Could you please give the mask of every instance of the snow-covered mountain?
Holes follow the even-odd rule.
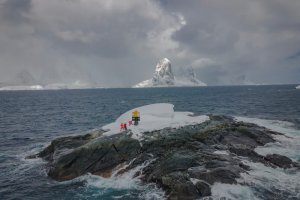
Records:
[[[160,60],[156,66],[154,74],[152,78],[153,79],[146,80],[141,82],[134,86],[132,86],[138,88],[141,87],[150,87],[169,86],[174,86],[174,81],[175,81],[171,66],[171,63],[169,59],[165,58],[164,58]]]
[[[206,86],[206,84],[197,79],[193,70],[189,70],[187,74],[183,76],[182,75],[177,77],[174,76],[172,69],[170,60],[166,58],[164,58],[160,60],[156,66],[154,74],[152,78],[141,82],[133,86],[134,88],[153,87],[170,87],[191,86]]]
[[[38,83],[31,73],[28,71],[24,69],[19,72],[11,79],[0,83],[0,91],[5,90],[40,90],[44,88],[40,85]]]
[[[45,80],[48,77],[42,77],[38,78],[33,74],[29,71],[25,69],[19,71],[16,75],[9,79],[2,82],[0,82],[0,91],[8,90],[6,91],[15,90],[51,90],[72,89],[83,89],[102,88],[100,84],[99,83],[88,80],[69,80],[53,81],[52,79],[53,82]]]

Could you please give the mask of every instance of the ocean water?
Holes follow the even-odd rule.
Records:
[[[273,86],[233,86],[190,88],[115,89],[68,90],[48,91],[0,91],[0,199],[160,199],[164,198],[164,192],[152,185],[143,185],[138,178],[131,178],[135,172],[142,169],[147,163],[121,176],[115,176],[107,179],[94,176],[89,174],[67,182],[57,182],[47,177],[43,161],[39,159],[28,160],[24,157],[38,152],[48,145],[53,138],[74,134],[82,134],[101,127],[115,120],[121,114],[132,108],[148,104],[166,102],[174,104],[176,111],[191,111],[197,114],[220,114],[233,116],[240,120],[253,122],[283,133],[291,137],[278,138],[279,142],[274,143],[255,149],[262,155],[273,152],[285,155],[296,161],[300,162],[300,90],[296,90],[294,85],[277,85]],[[213,199],[265,199],[264,194],[269,191],[278,191],[278,199],[300,199],[300,176],[299,172],[291,170],[271,169],[256,163],[245,163],[251,166],[252,171],[248,174],[243,174],[239,181],[245,185],[213,184]]]

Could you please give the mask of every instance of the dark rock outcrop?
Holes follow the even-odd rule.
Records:
[[[265,156],[265,160],[266,160],[281,168],[288,169],[286,168],[290,168],[294,166],[297,166],[297,164],[295,163],[290,159],[288,157],[276,154],[270,154],[272,155],[268,154],[270,155]]]
[[[67,154],[63,155],[56,160],[51,163],[48,175],[53,178],[60,181],[72,179],[89,172],[95,174],[111,174],[112,170],[113,169],[124,162],[129,161],[136,157],[140,149],[140,145],[138,141],[133,139],[126,135],[117,134],[112,137],[108,137],[102,138],[98,141],[85,145],[79,147]]]
[[[252,124],[234,121],[232,118],[224,116],[210,116],[210,120],[198,125],[192,125],[176,129],[168,128],[156,131],[144,133],[144,137],[142,141],[133,139],[130,132],[125,132],[111,136],[102,136],[102,130],[96,134],[82,136],[59,138],[53,141],[50,146],[37,155],[49,161],[48,168],[49,166],[48,175],[52,178],[59,181],[69,180],[84,174],[90,173],[106,177],[110,176],[113,171],[127,164],[128,166],[117,173],[124,173],[148,161],[148,165],[144,167],[141,178],[144,183],[154,183],[163,189],[167,194],[169,199],[195,199],[211,195],[211,185],[217,182],[233,184],[237,183],[236,179],[239,178],[241,173],[246,173],[251,168],[241,162],[241,158],[256,162],[260,162],[268,166],[276,166],[284,168],[292,167],[298,165],[286,157],[274,154],[264,157],[256,153],[254,150],[257,146],[264,145],[270,142],[274,142],[273,135],[278,133],[274,132],[262,127]]]
[[[96,138],[101,136],[104,132],[103,130],[99,130],[94,132],[83,135],[69,136],[67,136],[59,138],[53,140],[49,146],[44,149],[44,150],[37,154],[26,157],[28,158],[32,158],[41,157],[46,160],[49,161],[53,161],[56,157],[58,158],[64,154],[69,152],[74,149],[83,145]]]
[[[204,181],[199,180],[196,184],[195,186],[202,197],[209,196],[211,195],[211,192],[210,185],[208,184]]]

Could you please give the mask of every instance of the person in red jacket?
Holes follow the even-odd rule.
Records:
[[[120,131],[124,130],[124,124],[122,122],[120,125]]]

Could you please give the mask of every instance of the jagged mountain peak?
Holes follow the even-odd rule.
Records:
[[[166,68],[172,69],[171,68],[171,63],[169,59],[165,58],[162,58],[164,59],[159,60],[158,64],[156,66],[156,70],[154,71],[158,72]]]
[[[162,58],[164,59],[159,60],[158,64],[156,66],[154,75],[152,79],[152,82],[154,86],[165,85],[174,85],[174,76],[173,74],[170,60],[166,58]]]
[[[184,73],[184,76],[175,77],[172,70],[171,61],[167,58],[162,58],[156,65],[154,74],[152,78],[141,82],[133,86],[133,87],[137,88],[144,87],[161,87],[192,86],[205,86],[206,84],[197,79],[193,69],[192,68],[187,71],[187,73]]]

